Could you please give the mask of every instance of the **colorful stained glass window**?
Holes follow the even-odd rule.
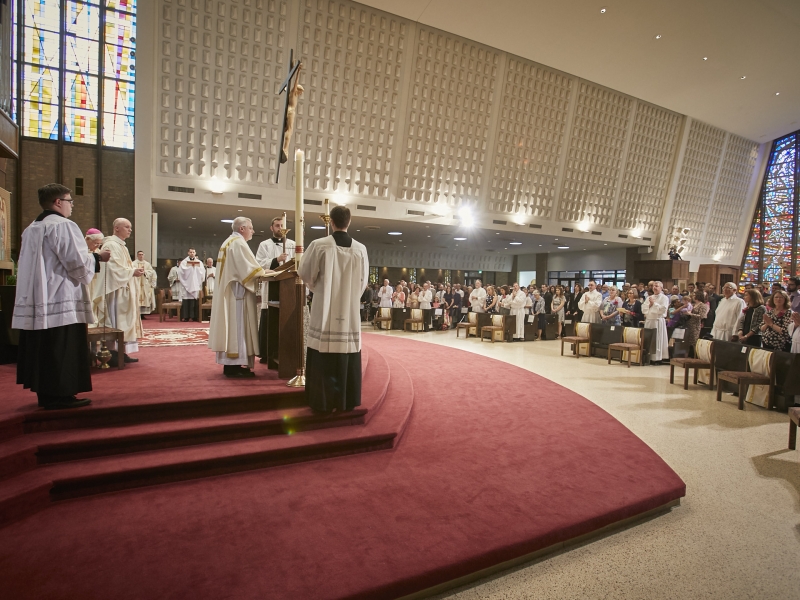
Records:
[[[125,148],[134,148],[134,130],[136,2],[131,0],[20,0],[23,4],[21,30],[23,50],[20,62],[13,67],[21,70],[22,87],[15,94],[21,101],[22,114],[17,116],[25,136],[64,140],[70,142],[96,144]]]
[[[774,141],[770,156],[759,202],[752,228],[748,247],[743,266],[742,283],[782,282],[793,273],[800,274],[798,259],[798,183],[800,177],[800,162],[797,157],[800,150],[800,131]]]

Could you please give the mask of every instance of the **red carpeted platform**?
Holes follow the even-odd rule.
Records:
[[[365,335],[369,358],[365,378],[376,377],[370,388],[386,383],[386,393],[377,393],[362,422],[254,440],[223,441],[157,450],[172,455],[174,472],[230,450],[230,444],[257,444],[266,439],[307,446],[326,443],[325,436],[339,436],[344,443],[376,433],[394,434],[387,450],[309,461],[246,472],[53,502],[46,510],[5,526],[0,537],[0,556],[4,593],[15,598],[178,598],[189,594],[201,598],[390,598],[412,593],[577,537],[678,500],[686,492],[683,482],[650,448],[609,415],[585,399],[535,374],[476,355],[416,341]],[[100,459],[122,471],[148,463],[149,450],[34,467],[22,476],[55,466],[80,470]],[[207,369],[209,359],[193,358],[190,346],[181,365]],[[72,473],[82,495],[98,492],[78,473]],[[77,495],[69,485],[59,491],[56,480],[56,498]],[[0,480],[0,493],[17,478]],[[181,350],[154,348],[147,355]],[[0,384],[8,384],[8,374],[0,371]],[[57,430],[47,435],[64,435],[72,430]],[[158,473],[144,474],[158,483]]]

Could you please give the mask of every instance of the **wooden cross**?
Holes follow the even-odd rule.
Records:
[[[283,114],[283,117],[280,140],[278,146],[278,156],[276,172],[276,178],[275,183],[279,183],[280,165],[281,167],[280,156],[283,145],[287,127],[287,119],[289,103],[289,91],[293,77],[295,76],[300,65],[300,61],[293,62],[293,50],[290,50],[290,55],[288,69],[288,73],[278,92],[278,96],[286,92]]]

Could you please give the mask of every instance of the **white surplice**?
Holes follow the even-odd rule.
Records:
[[[432,293],[430,289],[426,291],[423,289],[418,296],[419,306],[420,309],[431,309]]]
[[[650,355],[652,361],[669,360],[668,339],[665,319],[668,313],[670,302],[669,297],[662,293],[656,295],[652,295],[642,302],[642,312],[645,317],[644,329],[656,329],[655,352]],[[652,306],[650,302],[651,298],[653,301]]]
[[[361,323],[359,307],[359,300],[369,277],[369,263],[365,246],[353,239],[350,247],[337,246],[333,235],[311,241],[302,260],[299,272],[300,276],[314,295],[312,304],[308,337],[308,347],[322,353],[355,353],[361,351]]]
[[[143,277],[134,278],[134,283],[137,295],[140,314],[150,314],[156,310],[155,297],[154,291],[157,286],[157,275],[151,264],[147,261],[142,261],[136,260],[133,267],[145,269]]]
[[[507,303],[510,310],[510,314],[516,316],[516,331],[514,337],[518,339],[524,339],[524,330],[526,307],[528,300],[527,294],[522,289],[510,295],[510,302]]]
[[[384,308],[389,308],[393,307],[392,298],[394,290],[391,286],[382,286],[378,293],[379,301],[379,307]]]
[[[41,221],[32,222],[23,232],[17,272],[27,274],[18,278],[12,322],[12,328],[24,330],[42,330],[79,323],[91,324],[94,320],[90,297],[86,286],[95,278],[95,258],[90,254],[82,232],[76,223],[60,215],[50,214]]]
[[[736,295],[732,295],[729,299],[724,297],[718,301],[715,316],[714,322],[711,333],[712,337],[716,340],[728,341],[736,334],[738,321],[742,313],[746,306],[744,301]]]
[[[584,313],[580,322],[591,323],[601,323],[600,308],[602,304],[602,294],[594,290],[592,291],[586,291],[581,297],[578,302],[578,309]]]
[[[209,267],[205,266],[206,276],[206,291],[209,296],[213,296],[215,287],[216,273],[216,267]]]
[[[181,287],[181,299],[198,299],[204,280],[205,270],[200,260],[196,257],[193,259],[186,257],[180,264],[178,268],[178,277]],[[191,264],[192,262],[201,264],[195,266]]]
[[[181,301],[181,285],[179,279],[178,273],[179,273],[178,265],[174,265],[171,269],[168,275],[168,279],[172,296],[172,301]]]
[[[256,253],[255,258],[259,265],[265,270],[272,269],[272,261],[284,253],[284,245],[283,241],[276,242],[274,238],[270,238],[260,243]],[[294,241],[287,238],[285,241],[285,252],[287,255],[287,262],[295,257],[296,245]],[[267,292],[268,286],[268,282],[262,283],[260,292],[261,298],[261,309],[268,309],[268,296]],[[279,261],[277,267],[285,263]]]
[[[484,287],[474,289],[470,295],[469,299],[473,312],[480,313],[485,313],[485,301],[487,293]]]

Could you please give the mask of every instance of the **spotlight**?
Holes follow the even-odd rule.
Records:
[[[473,216],[471,210],[466,206],[459,209],[459,215],[463,226],[468,227],[473,226],[474,222]]]

